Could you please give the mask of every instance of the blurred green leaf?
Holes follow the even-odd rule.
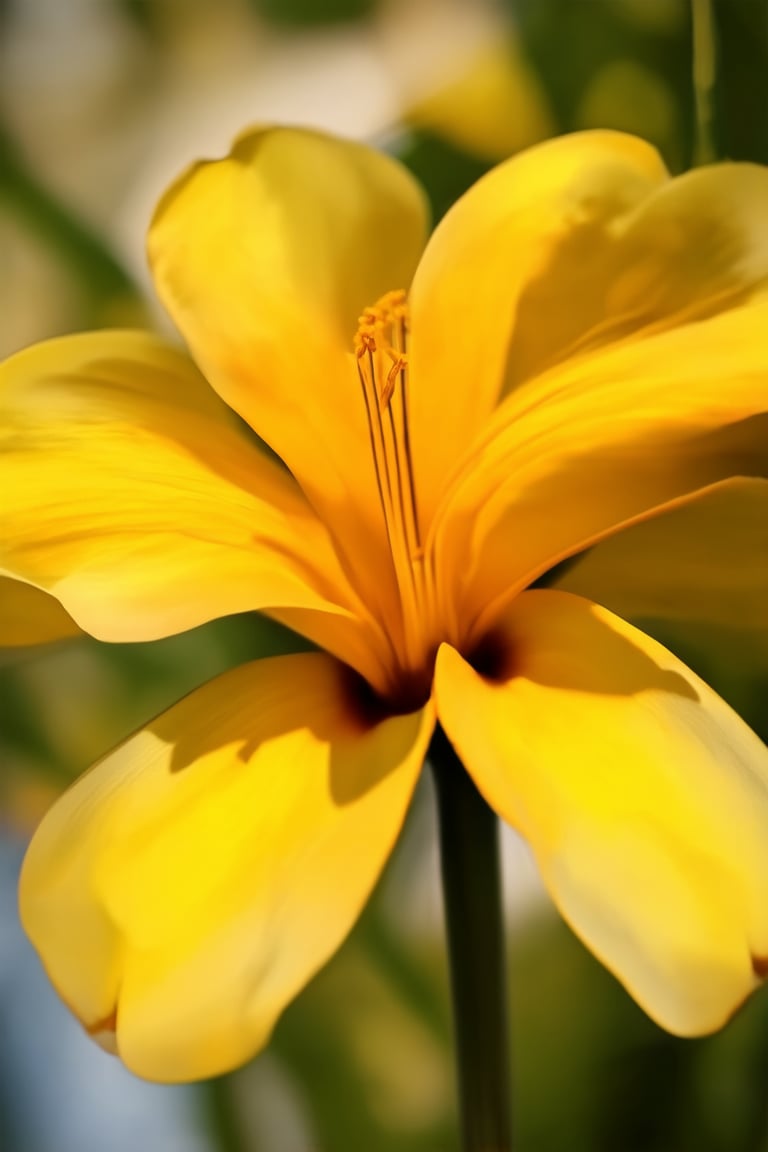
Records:
[[[117,7],[131,22],[141,32],[150,38],[154,37],[157,31],[158,17],[158,7],[155,0],[116,0]]]
[[[768,5],[762,0],[714,0],[714,11],[718,61],[715,91],[715,110],[723,156],[734,159],[768,163]]]
[[[456,200],[490,168],[491,164],[469,156],[435,134],[420,129],[410,132],[394,145],[393,150],[402,163],[416,176],[425,190],[430,202],[433,224],[437,223]]]
[[[561,131],[570,131],[585,127],[582,116],[585,97],[603,71],[617,64],[634,66],[637,75],[658,79],[670,93],[670,107],[676,116],[663,132],[650,118],[644,134],[661,149],[668,164],[676,171],[689,166],[693,144],[694,105],[691,74],[692,62],[692,42],[689,0],[590,0],[584,3],[567,0],[504,0],[516,18],[522,45],[544,84]],[[644,116],[639,93],[634,104],[628,95],[623,100],[607,101],[604,127],[636,131]]]
[[[0,199],[41,238],[48,244],[66,266],[82,293],[86,311],[85,324],[101,325],[113,306],[138,306],[141,296],[135,283],[99,236],[56,198],[37,177],[8,133],[0,126]]]

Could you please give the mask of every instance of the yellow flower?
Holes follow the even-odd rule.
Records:
[[[768,172],[748,165],[723,165],[670,180],[653,148],[631,137],[601,131],[552,140],[499,166],[450,211],[426,246],[423,195],[397,163],[358,145],[307,132],[270,129],[242,137],[227,160],[195,166],[162,199],[148,241],[156,286],[195,359],[148,333],[111,332],[62,338],[19,354],[3,365],[3,571],[54,595],[83,629],[106,641],[149,640],[243,609],[265,610],[326,650],[250,663],[200,688],[101,762],[52,807],[31,844],[21,882],[22,919],[61,995],[93,1033],[142,1076],[175,1081],[221,1073],[264,1045],[281,1010],[341,943],[365,903],[397,836],[437,719],[490,805],[529,840],[549,890],[568,922],[659,1023],[683,1035],[720,1027],[768,967],[768,753],[739,717],[669,651],[585,596],[529,586],[557,563],[655,516],[697,508],[699,530],[717,531],[723,496],[745,483],[764,509],[768,396]],[[670,550],[634,558],[658,584],[676,560]],[[743,611],[766,590],[742,582]],[[258,448],[246,423],[286,465]],[[703,589],[710,575],[705,564],[693,576]]]
[[[405,123],[432,132],[481,161],[495,162],[547,137],[552,131],[553,118],[549,111],[543,89],[520,48],[510,37],[497,35],[490,44],[484,45],[472,54],[464,66],[456,69],[450,80],[435,86],[405,107]]]

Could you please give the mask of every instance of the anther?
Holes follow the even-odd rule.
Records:
[[[362,359],[366,354],[376,351],[376,345],[375,338],[370,332],[364,331],[359,331],[357,337],[355,348],[355,353],[358,359]]]
[[[406,367],[406,358],[396,353],[391,349],[385,350],[392,361],[391,367],[388,372],[381,392],[380,401],[380,406],[382,411],[388,407],[395,389],[396,382]]]

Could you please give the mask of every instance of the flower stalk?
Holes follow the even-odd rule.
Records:
[[[711,0],[691,0],[693,52],[692,72],[694,95],[695,121],[694,128],[693,164],[697,166],[712,163],[716,160],[718,151],[715,138],[714,111],[717,59],[714,15]]]
[[[454,1017],[457,1070],[463,1152],[511,1152],[510,1069],[507,1020],[506,974],[498,825],[498,819],[478,791],[440,727],[432,740],[429,757],[436,786],[442,882]]]

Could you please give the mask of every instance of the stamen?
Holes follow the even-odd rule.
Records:
[[[413,468],[408,416],[407,377],[406,369],[407,363],[407,330],[404,316],[400,324],[400,335],[402,370],[400,374],[402,397],[402,424],[403,446],[409,474],[413,477]],[[410,488],[411,502],[411,511],[413,520],[414,534],[419,553],[423,552],[420,537],[418,511],[415,484],[411,484]]]
[[[361,314],[354,346],[360,383],[362,388],[379,499],[402,607],[407,662],[411,669],[422,667],[429,651],[434,648],[434,617],[435,603],[431,566],[425,567],[419,525],[408,417],[408,355],[407,348],[408,314],[405,292],[398,291],[387,294]]]
[[[391,473],[390,455],[387,449],[383,419],[383,410],[381,402],[381,393],[377,386],[376,360],[374,356],[375,344],[368,350],[368,368],[370,376],[372,394],[372,407],[375,412],[378,440],[381,446],[381,457],[386,488],[390,503],[393,498],[393,487]]]
[[[361,358],[366,353],[364,348],[357,351],[357,368],[364,399],[371,451],[374,462],[375,473],[381,509],[386,525],[387,521],[387,514],[381,475],[378,465],[378,455],[370,402],[365,378],[360,363]]]
[[[404,373],[407,361],[404,355],[398,355],[392,348],[386,348],[386,354],[391,359],[392,364],[389,370],[381,393],[380,404],[382,410],[389,406],[395,387],[398,377]]]

